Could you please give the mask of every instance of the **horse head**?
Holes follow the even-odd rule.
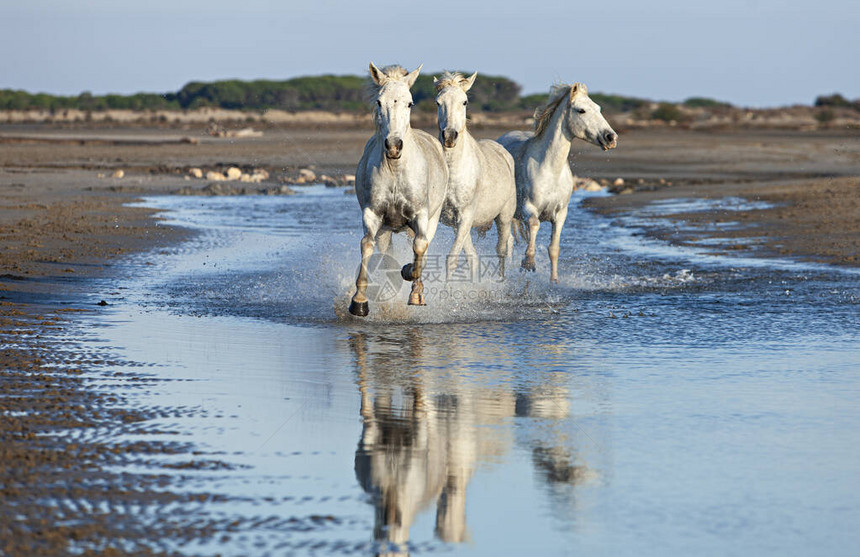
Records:
[[[437,118],[440,140],[445,148],[451,148],[455,147],[459,136],[466,127],[466,108],[468,104],[467,92],[472,86],[477,76],[477,71],[467,78],[458,73],[445,72],[440,79],[434,78],[434,83],[437,93],[436,101],[437,109]]]
[[[374,96],[376,105],[374,114],[374,118],[379,133],[384,139],[385,156],[390,160],[399,159],[402,154],[403,146],[403,139],[409,131],[411,110],[414,104],[410,89],[419,75],[421,65],[411,73],[399,66],[389,66],[379,70],[371,61],[370,66],[370,74],[375,86]]]
[[[600,147],[604,150],[615,148],[617,144],[617,135],[601,113],[601,107],[588,96],[587,87],[582,83],[575,83],[570,86],[569,99],[566,117],[566,128],[572,136],[592,143]]]

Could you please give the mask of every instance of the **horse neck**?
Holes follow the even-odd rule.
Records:
[[[464,164],[473,158],[478,156],[478,146],[477,142],[469,132],[467,127],[464,127],[455,147],[450,149],[445,149],[446,160],[452,169],[460,168]]]
[[[567,112],[567,103],[561,102],[553,113],[549,124],[541,135],[533,139],[533,147],[544,163],[560,168],[568,164],[571,146],[571,138],[566,128],[565,116]]]

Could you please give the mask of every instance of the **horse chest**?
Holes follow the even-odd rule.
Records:
[[[385,225],[396,230],[402,228],[415,217],[421,205],[421,200],[416,188],[407,181],[392,179],[387,180],[376,180],[372,189],[370,199],[370,207],[383,218]]]
[[[456,176],[452,174],[449,179],[446,198],[448,202],[457,206],[461,207],[472,202],[478,187],[478,180],[476,175],[462,175]]]
[[[446,161],[448,169],[448,179],[446,201],[459,207],[472,202],[479,187],[482,173],[482,166],[474,150],[460,151],[456,154],[446,153]]]
[[[539,208],[554,212],[569,203],[573,184],[573,180],[570,171],[555,171],[544,169],[535,169],[530,180],[531,187],[529,196],[534,204]]]

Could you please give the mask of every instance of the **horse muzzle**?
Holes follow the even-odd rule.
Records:
[[[445,148],[452,148],[456,146],[457,141],[459,133],[455,130],[445,129],[442,133],[442,142]]]
[[[385,140],[384,145],[386,158],[391,159],[399,159],[402,153],[403,143],[402,139],[398,138],[391,138]]]
[[[615,148],[617,145],[617,134],[613,131],[609,131],[600,136],[600,142],[601,146],[605,152],[606,151]]]

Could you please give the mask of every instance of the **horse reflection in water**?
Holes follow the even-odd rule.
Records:
[[[515,442],[527,444],[531,450],[535,467],[548,484],[559,482],[572,485],[594,475],[587,467],[575,464],[576,459],[564,434],[553,432],[538,439],[522,436],[516,439],[509,419],[514,416],[542,418],[557,428],[569,415],[569,393],[567,387],[553,383],[515,393],[508,384],[490,386],[468,378],[456,364],[465,360],[478,361],[482,355],[468,352],[477,348],[455,335],[445,336],[456,340],[447,344],[426,340],[421,328],[393,331],[391,335],[358,333],[349,339],[356,361],[363,427],[355,457],[355,472],[360,485],[371,496],[375,511],[373,536],[380,553],[386,555],[406,554],[410,528],[419,512],[436,504],[435,535],[444,542],[457,543],[469,540],[466,517],[466,486],[481,463],[496,460],[511,449]],[[432,370],[421,370],[414,362],[435,362]]]

